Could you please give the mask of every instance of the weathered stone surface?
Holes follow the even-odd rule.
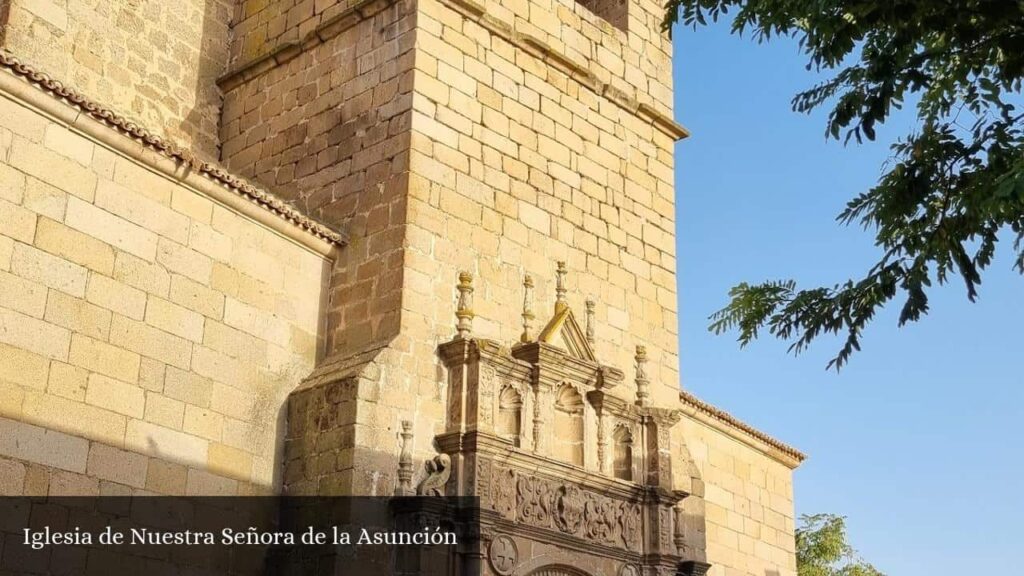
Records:
[[[411,458],[434,463],[435,491],[448,488],[432,447],[443,431],[489,433],[506,456],[530,471],[521,485],[484,466],[472,474],[490,474],[499,513],[586,545],[636,548],[623,493],[642,483],[691,493],[674,511],[652,509],[646,543],[671,556],[679,543],[716,574],[794,574],[791,470],[800,459],[732,421],[678,399],[673,143],[684,132],[672,122],[671,44],[658,28],[663,8],[654,1],[425,0],[385,2],[222,0],[174,5],[146,0],[103,13],[74,0],[59,3],[12,0],[3,46],[150,129],[212,156],[306,212],[345,230],[351,239],[330,264],[289,237],[154,168],[166,155],[139,145],[131,155],[7,97],[0,100],[0,282],[6,298],[0,301],[0,414],[2,490],[30,492],[235,494],[281,490],[278,477],[292,493],[391,493],[397,484],[399,423],[411,420]],[[515,367],[544,362],[508,358],[505,372],[446,371],[436,345],[452,340],[458,311],[463,334],[507,347],[521,340],[525,273],[536,279],[533,313],[543,323],[555,302],[581,315],[577,332],[556,330],[548,345],[588,354],[554,363],[554,372],[578,370],[577,360],[594,360],[625,371],[614,390],[593,388],[597,375],[563,374],[542,391]],[[513,556],[524,574],[567,552],[555,543],[521,539],[488,549],[490,567],[502,570]],[[643,446],[636,410],[678,410],[687,411],[676,426],[647,429]],[[628,576],[639,567],[607,563],[595,552],[574,565],[583,570]],[[464,378],[476,386],[475,406],[452,406],[450,393]],[[460,270],[473,271],[475,300],[455,297],[454,286]],[[634,369],[636,346],[644,346],[650,361]],[[175,157],[182,175],[190,170],[185,154]],[[566,276],[555,276],[555,261],[566,261]]]
[[[0,454],[11,457],[67,470],[81,472],[85,471],[89,444],[86,440],[55,431],[0,417]],[[12,468],[9,472],[22,475],[25,473]]]
[[[227,0],[205,1],[191,0],[171,6],[157,0],[129,3],[103,10],[84,0],[62,2],[11,0],[4,42],[5,48],[65,80],[74,79],[75,87],[113,108],[133,115],[142,125],[195,148],[212,157],[216,157],[216,130],[220,99],[214,81],[226,68],[228,58],[229,24],[235,11],[234,2]],[[93,144],[61,126],[50,126],[29,115],[22,115],[36,122],[19,123],[0,108],[0,114],[21,125],[17,133],[30,137],[74,163],[89,164]]]
[[[145,488],[149,458],[137,453],[121,450],[98,443],[93,443],[90,449],[87,466],[87,473],[98,478],[104,479],[139,488]]]
[[[201,191],[185,187],[152,169],[150,151],[131,157],[18,103],[17,95],[0,98],[0,158],[0,382],[0,416],[6,417],[2,455],[76,472],[42,483],[16,465],[4,465],[3,489],[46,493],[50,486],[66,493],[119,493],[136,488],[163,493],[205,492],[221,494],[241,481],[273,491],[273,421],[291,386],[312,369],[318,348],[305,336],[318,334],[325,260],[310,245],[283,239],[280,232],[221,206]],[[228,293],[239,303],[229,319],[246,331],[224,325],[226,288],[214,283],[213,266],[234,277]],[[149,465],[164,458],[217,474],[195,476],[190,489],[185,474]],[[26,3],[14,2],[12,12],[25,15]],[[233,246],[245,246],[252,256],[238,257]]]

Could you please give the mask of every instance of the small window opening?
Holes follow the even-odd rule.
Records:
[[[613,26],[623,31],[628,31],[628,6],[629,0],[577,0],[577,2],[593,13],[606,21]]]

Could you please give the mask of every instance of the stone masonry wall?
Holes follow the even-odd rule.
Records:
[[[291,493],[389,493],[393,488],[400,419],[413,419],[416,460],[433,454],[432,436],[443,428],[445,379],[436,357],[437,344],[452,337],[456,276],[463,269],[475,273],[475,335],[512,343],[519,337],[522,274],[531,273],[538,284],[534,306],[542,323],[551,311],[555,260],[569,262],[569,303],[581,314],[586,295],[597,300],[597,352],[602,361],[621,367],[632,383],[634,345],[647,345],[655,405],[678,405],[673,166],[675,133],[662,122],[671,116],[670,43],[658,30],[662,10],[656,2],[629,2],[624,30],[570,0],[471,3],[423,0],[357,23],[229,91],[224,121],[225,157],[230,165],[352,233],[354,250],[342,257],[335,274],[332,356],[291,398],[284,477]],[[794,573],[791,466],[739,432],[687,416],[674,432],[676,478],[687,478],[696,494],[685,507],[703,533],[712,576],[789,576]],[[280,50],[352,7],[348,3],[267,3],[236,25],[236,64]],[[247,44],[248,25],[268,27]],[[629,383],[621,394],[633,397]]]
[[[795,461],[787,464],[769,447],[755,441],[745,442],[715,426],[690,418],[686,418],[680,423],[681,433],[705,484],[704,509],[708,561],[713,565],[708,576],[796,576],[792,474]]]
[[[637,344],[647,346],[653,402],[664,405],[677,403],[678,375],[674,226],[673,155],[675,137],[660,129],[627,95],[648,100],[652,107],[670,110],[670,91],[658,88],[670,79],[667,39],[638,25],[625,34],[571,1],[487,2],[482,16],[451,1],[420,0],[414,85],[406,286],[403,298],[403,329],[409,334],[417,367],[410,377],[426,378],[437,372],[434,346],[453,335],[454,287],[458,269],[475,273],[475,334],[509,343],[519,340],[524,274],[531,274],[537,284],[535,307],[541,325],[552,315],[555,262],[566,260],[569,302],[581,319],[587,295],[596,300],[596,351],[601,361],[627,371],[626,385],[620,393],[631,401],[634,350]],[[631,2],[632,17],[648,24],[659,9],[654,2]]]
[[[84,494],[133,492],[231,494],[275,491],[279,483],[286,395],[312,370],[319,351],[320,309],[326,276],[324,257],[128,156],[78,132],[0,90],[0,306],[0,494]]]
[[[581,65],[601,83],[611,85],[613,90],[635,97],[640,103],[652,105],[671,118],[672,106],[671,66],[672,42],[661,30],[663,3],[653,0],[621,0],[618,10],[626,13],[629,26],[621,26],[599,16],[616,12],[608,7],[614,1],[538,0],[499,0],[479,3],[494,18],[511,26],[518,33],[530,36],[551,47],[556,54]]]
[[[677,408],[679,390],[673,171],[674,141],[679,137],[662,120],[671,116],[670,45],[658,30],[662,9],[654,2],[629,2],[629,32],[612,27],[573,2],[457,2],[420,0],[417,24],[407,236],[399,362],[383,379],[399,393],[358,404],[357,412],[383,448],[403,415],[416,414],[420,450],[443,425],[443,412],[431,403],[445,397],[435,347],[453,336],[454,286],[459,269],[475,273],[474,335],[513,344],[521,333],[522,275],[530,273],[537,284],[534,307],[541,325],[552,312],[556,260],[568,261],[568,303],[582,316],[586,295],[596,300],[596,352],[601,361],[625,370],[625,384],[614,391],[632,401],[635,345],[647,346],[652,404]],[[794,571],[791,467],[721,431],[686,418],[673,432],[675,477],[702,480],[687,513],[707,513],[706,552],[715,576],[790,576]]]
[[[292,59],[227,91],[222,130],[224,163],[234,172],[253,178],[312,215],[344,229],[351,240],[341,254],[333,276],[329,320],[328,349],[341,354],[354,354],[376,343],[387,342],[397,334],[402,267],[402,243],[405,218],[413,57],[412,43],[415,13],[411,0],[380,4],[373,12],[351,12],[352,24]]]
[[[286,475],[301,492],[341,488],[367,494],[387,489],[401,419],[414,420],[414,450],[419,458],[433,454],[432,437],[444,428],[445,379],[435,348],[453,334],[455,283],[459,269],[476,273],[477,334],[511,343],[520,333],[521,280],[525,272],[536,277],[538,321],[545,321],[554,301],[553,280],[556,260],[568,260],[570,301],[581,314],[585,295],[598,300],[598,351],[603,361],[629,370],[635,344],[645,344],[652,358],[652,376],[663,383],[653,397],[675,404],[678,384],[673,232],[672,149],[677,135],[653,117],[670,113],[670,91],[660,83],[669,77],[669,42],[649,30],[627,35],[573,2],[487,2],[484,16],[469,3],[449,4],[427,1],[395,3],[377,14],[415,14],[415,19],[373,16],[299,52],[229,91],[224,119],[226,161],[232,169],[248,174],[350,233],[351,243],[339,261],[332,293],[332,352],[339,360],[321,367],[292,401],[315,407],[334,401],[343,405],[348,433],[334,433],[336,422],[313,416],[289,433],[299,456]],[[384,55],[399,31],[399,102],[413,110],[395,115],[377,99],[396,68]],[[412,148],[387,161],[390,152],[378,144],[384,136],[383,113],[389,138],[407,134]],[[652,27],[659,9],[655,2],[631,3],[632,18]],[[346,358],[374,349],[373,363],[353,368]],[[331,131],[345,131],[338,154],[332,150]],[[269,133],[292,130],[294,138],[271,143]],[[349,99],[334,99],[339,80]]]
[[[109,1],[105,0],[3,0],[7,5],[7,22],[0,9],[0,46],[145,126],[212,159],[217,158],[217,129],[222,98],[214,80],[226,70],[229,46],[229,25],[235,4],[234,0],[192,0],[169,2],[158,0]]]
[[[629,16],[628,11],[629,4],[628,0],[578,0],[580,4],[609,23],[618,28],[628,31],[628,20]]]
[[[230,63],[232,68],[270,54],[285,45],[299,42],[319,26],[359,3],[362,0],[238,0],[235,5],[235,13],[232,23],[234,38],[230,52]]]

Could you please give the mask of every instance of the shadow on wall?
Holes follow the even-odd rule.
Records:
[[[191,0],[202,5],[202,24],[198,41],[199,54],[194,63],[197,67],[193,106],[184,116],[180,129],[194,144],[193,149],[209,156],[209,160],[220,161],[219,123],[224,96],[216,82],[227,70],[231,37],[231,27],[235,14],[235,0]]]
[[[288,401],[290,393],[299,379],[292,374],[277,374],[255,384],[263,392],[247,420],[234,420],[229,433],[227,419],[215,437],[193,429],[171,428],[131,417],[118,434],[87,437],[80,423],[69,420],[55,420],[49,414],[34,415],[0,416],[0,496],[94,496],[98,494],[127,495],[143,492],[170,495],[267,495],[281,492]],[[197,405],[195,414],[210,414],[209,406]]]
[[[286,464],[279,452],[275,459],[274,485],[252,484],[238,475],[197,461],[156,436],[143,434],[139,445],[126,448],[121,444],[66,436],[75,432],[70,429],[28,421],[20,422],[0,417],[0,432],[11,442],[0,443],[0,497],[29,496],[128,496],[132,495],[211,496],[257,496],[282,494],[281,475]],[[393,496],[399,483],[400,456],[402,451],[401,425],[396,424],[378,432],[378,437],[392,448],[384,450],[341,448],[310,457],[298,450],[288,471],[308,480],[306,490],[287,490],[288,495],[302,496],[355,494],[374,496]],[[411,486],[415,487],[429,476],[427,462],[438,452],[433,438],[417,438],[411,442]],[[12,444],[23,446],[25,450],[9,449]],[[296,438],[300,443],[311,438]]]
[[[4,46],[6,37],[7,25],[9,20],[11,0],[0,0],[0,46]]]

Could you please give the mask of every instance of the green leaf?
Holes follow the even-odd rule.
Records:
[[[856,0],[826,3],[809,0],[668,0],[665,27],[680,19],[693,29],[731,13],[733,33],[749,32],[760,43],[779,36],[794,37],[807,59],[807,70],[831,72],[833,77],[793,96],[792,110],[805,114],[829,106],[825,137],[847,142],[876,139],[878,127],[910,97],[917,101],[918,128],[892,146],[892,156],[876,185],[850,201],[837,219],[844,224],[856,222],[874,234],[880,260],[861,277],[834,286],[798,289],[793,281],[737,285],[730,293],[730,303],[710,318],[713,333],[736,331],[742,347],[766,333],[790,343],[789,351],[798,355],[822,335],[841,335],[845,340],[827,367],[841,369],[862,346],[864,332],[879,310],[901,295],[900,325],[921,320],[930,311],[927,294],[932,285],[959,275],[969,301],[977,300],[984,270],[993,261],[999,236],[1014,233],[1014,268],[1024,275],[1024,114],[1019,114],[1012,100],[1019,102],[1024,78],[1024,2],[971,0],[957,2]]]

